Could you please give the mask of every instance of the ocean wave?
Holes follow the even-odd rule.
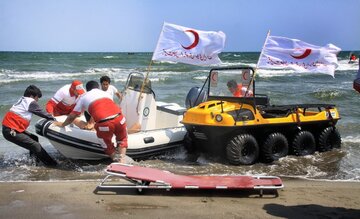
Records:
[[[105,56],[102,58],[107,59],[113,59],[118,57],[116,56]]]
[[[318,89],[313,92],[313,96],[317,98],[317,99],[324,100],[331,100],[342,96],[346,93],[340,90],[332,89]]]
[[[296,76],[301,76],[300,74],[296,74],[293,70],[286,69],[278,70],[260,69],[257,70],[257,75],[261,77],[267,78],[272,77],[287,76],[291,75]]]
[[[84,73],[67,73],[49,72],[46,71],[42,72],[14,72],[14,74],[7,74],[6,78],[2,78],[0,79],[0,83],[5,83],[3,84],[10,83],[23,81],[40,80],[67,80],[84,76]],[[93,74],[89,74],[87,75],[91,75]]]
[[[360,135],[356,135],[358,136],[347,136],[343,138],[342,137],[342,142],[345,143],[360,143]]]
[[[337,71],[357,71],[359,67],[357,63],[348,63],[348,60],[339,60],[338,62],[338,66],[336,70]]]
[[[154,64],[177,64],[177,62],[171,61],[153,61]]]
[[[45,80],[43,81],[52,80],[69,80],[81,78],[86,78],[90,77],[93,78],[97,78],[103,75],[107,75],[115,81],[126,81],[127,77],[130,72],[136,72],[136,69],[109,68],[90,68],[86,70],[79,72],[61,72],[39,71],[26,71],[4,70],[0,75],[0,83],[5,84],[24,81],[39,80]]]
[[[205,81],[207,78],[207,76],[195,76],[197,77],[193,77],[193,79],[198,80],[200,80]]]
[[[223,61],[221,65],[224,67],[240,66],[247,66],[255,68],[256,67],[256,63],[246,62],[241,62],[227,61]]]

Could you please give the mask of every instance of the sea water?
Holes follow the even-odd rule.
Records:
[[[335,180],[360,180],[360,95],[353,90],[352,84],[357,72],[358,64],[348,64],[349,52],[342,52],[338,55],[339,65],[335,73],[335,78],[325,74],[305,73],[295,73],[290,70],[259,70],[256,77],[256,92],[269,95],[271,104],[327,103],[336,104],[341,116],[337,126],[342,138],[341,149],[302,157],[288,156],[270,164],[259,163],[249,166],[233,166],[204,155],[197,157],[189,156],[183,148],[151,159],[135,162],[135,164],[164,169],[181,174],[245,174],[270,175]],[[152,53],[48,53],[18,52],[0,52],[0,116],[1,120],[10,107],[20,98],[28,85],[34,84],[42,90],[43,96],[39,101],[40,105],[44,106],[47,100],[51,98],[59,88],[75,79],[80,80],[85,83],[90,80],[98,81],[101,76],[107,75],[112,79],[111,84],[122,90],[129,73],[136,72],[148,73],[157,100],[167,102],[174,102],[184,106],[187,93],[193,86],[202,86],[211,67],[201,67],[177,63],[159,62],[150,64]],[[104,176],[104,169],[110,161],[97,162],[79,161],[66,159],[50,144],[48,140],[40,136],[40,142],[44,147],[59,163],[58,168],[48,168],[41,165],[36,166],[27,151],[7,141],[0,134],[0,181],[76,180],[100,179]],[[221,53],[222,66],[248,66],[255,67],[260,53]],[[34,116],[28,131],[35,133],[34,126],[39,117]]]

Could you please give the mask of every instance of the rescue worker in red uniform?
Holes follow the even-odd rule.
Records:
[[[243,84],[237,84],[237,83],[234,79],[231,80],[227,82],[227,86],[229,90],[233,95],[235,97],[245,97],[253,96],[253,92],[250,90],[247,91],[247,87],[243,86],[241,85]]]
[[[99,83],[95,81],[90,81],[86,84],[87,92],[79,98],[72,112],[68,116],[64,122],[54,122],[55,125],[62,127],[70,124],[82,113],[86,111],[89,113],[95,123],[95,129],[98,137],[105,151],[105,153],[109,155],[113,161],[125,163],[125,155],[128,144],[127,139],[127,135],[126,120],[122,113],[121,108],[114,102],[109,94],[99,89]],[[116,144],[118,151],[116,149],[112,141],[113,134],[116,136]]]
[[[35,155],[35,157],[46,165],[53,166],[57,165],[57,162],[52,158],[47,153],[40,144],[37,136],[27,131],[26,130],[30,124],[31,119],[33,114],[46,119],[55,120],[53,116],[41,109],[37,102],[42,96],[41,90],[34,85],[31,85],[26,88],[23,97],[21,97],[17,103],[15,103],[5,115],[2,122],[2,133],[5,139],[22,147],[29,150],[31,155]]]
[[[46,111],[54,116],[67,115],[71,113],[79,96],[85,93],[85,90],[81,81],[75,80],[70,84],[68,84],[60,88],[51,99],[47,102],[46,107]]]
[[[357,58],[355,54],[351,54],[350,59],[350,61],[356,61]]]

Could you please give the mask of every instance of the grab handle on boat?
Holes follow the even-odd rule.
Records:
[[[145,144],[152,143],[154,142],[154,138],[152,137],[146,137],[143,139]]]

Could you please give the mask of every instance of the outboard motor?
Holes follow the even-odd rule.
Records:
[[[207,95],[204,89],[200,90],[202,89],[198,87],[194,87],[192,88],[191,88],[186,97],[185,104],[186,108],[188,109],[192,107],[196,106],[201,103],[207,100]]]

